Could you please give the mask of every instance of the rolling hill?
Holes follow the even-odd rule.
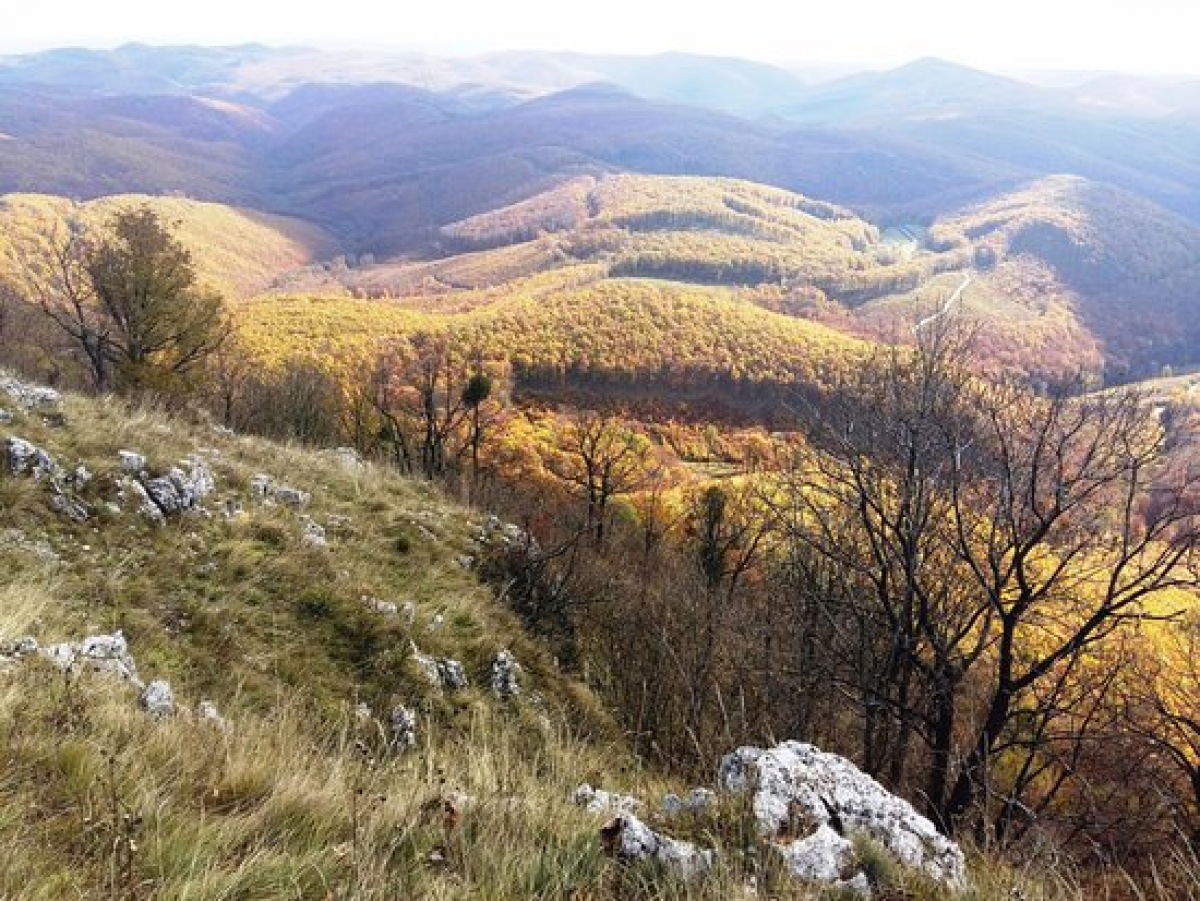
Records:
[[[66,234],[68,227],[101,228],[117,210],[134,206],[150,206],[166,222],[174,225],[179,239],[193,253],[200,279],[233,298],[248,296],[268,290],[276,280],[298,268],[335,256],[340,248],[332,236],[310,223],[257,211],[175,197],[139,195],[115,195],[81,203],[50,195],[0,194],[0,271],[7,278],[20,280],[23,264],[19,255],[36,253],[51,240]]]

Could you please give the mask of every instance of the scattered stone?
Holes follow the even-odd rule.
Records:
[[[445,619],[444,613],[439,612],[432,617],[427,625],[427,631],[435,631],[440,629],[444,625]]]
[[[593,788],[590,784],[584,783],[575,790],[572,796],[573,803],[593,814],[610,814],[633,813],[641,809],[641,802],[634,797],[606,791],[602,789]]]
[[[6,444],[6,457],[9,470],[14,476],[30,476],[36,481],[46,478],[56,478],[62,476],[62,470],[52,456],[44,450],[23,439],[14,436],[8,438]]]
[[[48,541],[30,538],[23,530],[11,528],[0,530],[0,549],[7,549],[30,555],[47,564],[56,564],[61,563],[61,557]]]
[[[400,606],[400,616],[407,626],[412,626],[415,621],[416,611],[416,606],[413,601],[407,600]]]
[[[839,847],[821,828],[826,827],[845,842],[862,835],[883,845],[903,866],[924,871],[928,876],[956,888],[965,884],[965,863],[961,848],[938,832],[931,821],[919,814],[907,801],[890,793],[846,759],[799,742],[785,742],[769,750],[745,746],[723,758],[719,770],[720,786],[734,793],[751,792],[753,811],[761,834],[803,847],[785,853],[798,876],[829,862]],[[794,824],[801,822],[809,828],[807,835],[794,835]],[[842,879],[853,875],[839,870]]]
[[[175,703],[172,689],[169,683],[164,680],[154,680],[145,687],[139,696],[139,706],[154,719],[161,719],[173,715],[175,711]]]
[[[327,456],[331,457],[344,469],[348,471],[354,471],[363,468],[364,463],[360,455],[356,449],[352,447],[337,447],[324,452]]]
[[[210,723],[221,730],[226,731],[229,727],[229,723],[220,713],[218,708],[215,703],[210,700],[202,700],[197,707],[196,714],[198,718],[202,721]]]
[[[302,542],[313,547],[323,548],[328,547],[328,541],[326,535],[326,530],[318,523],[310,517],[301,515],[300,519],[302,528],[302,533],[301,538]]]
[[[496,656],[491,665],[491,688],[498,697],[504,700],[510,700],[520,695],[520,689],[519,678],[522,668],[510,651],[503,649]]]
[[[8,410],[0,408],[0,424],[8,424],[12,423],[14,419],[14,415]]]
[[[121,470],[126,473],[134,476],[139,475],[145,471],[147,466],[147,460],[142,454],[126,450],[119,450],[118,454]]]
[[[76,522],[86,522],[90,516],[90,511],[87,505],[77,498],[64,493],[56,486],[49,500],[50,507],[60,514]]]
[[[4,376],[0,378],[0,390],[9,395],[18,407],[28,410],[40,410],[57,408],[61,401],[61,396],[59,392],[48,387],[22,382],[12,377]]]
[[[647,859],[656,861],[672,872],[685,878],[694,878],[712,869],[716,855],[713,850],[699,848],[694,844],[657,833],[632,814],[623,812],[601,828],[600,834],[605,853],[619,861],[630,862]]]
[[[30,636],[24,636],[18,638],[0,641],[0,659],[12,662],[37,653],[39,649],[39,645],[36,639]]]
[[[362,599],[364,603],[369,609],[388,617],[394,617],[398,616],[398,606],[395,602],[385,601],[374,597],[364,596]]]
[[[139,482],[129,477],[118,481],[119,498],[123,500],[127,494],[133,497],[138,514],[161,526],[165,521],[165,516],[163,511],[154,501],[145,487]]]
[[[199,508],[203,500],[215,490],[215,478],[206,463],[198,457],[193,456],[181,462],[180,466],[173,467],[163,476],[143,480],[141,484],[149,498],[165,517],[176,515]]]
[[[692,789],[682,797],[673,793],[665,795],[662,802],[663,813],[670,817],[686,814],[695,814],[704,812],[715,806],[717,798],[715,792],[706,788],[699,787]]]
[[[310,494],[286,485],[278,484],[272,476],[260,473],[251,477],[250,484],[250,493],[260,504],[269,505],[277,503],[296,508],[306,507],[311,498]]]
[[[524,549],[534,552],[538,549],[537,543],[531,534],[516,524],[505,522],[493,514],[485,522],[480,528],[476,536],[477,542],[482,545],[507,549]]]
[[[79,642],[64,642],[40,648],[41,655],[63,670],[74,672],[82,670],[113,675],[140,688],[142,684],[139,678],[135,661],[129,652],[126,640],[121,631],[107,635],[97,635],[88,637]]]
[[[415,748],[417,740],[417,718],[415,712],[403,705],[396,705],[391,711],[392,749],[398,752],[405,752]]]
[[[468,686],[469,682],[462,664],[458,661],[450,658],[442,658],[437,661],[438,674],[440,682],[443,688],[452,691],[464,689]]]
[[[273,496],[276,501],[286,506],[298,508],[306,506],[309,502],[311,498],[309,493],[287,486],[276,486],[273,491]]]

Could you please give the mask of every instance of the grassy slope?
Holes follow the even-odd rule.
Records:
[[[12,255],[14,247],[37,245],[53,234],[64,233],[68,224],[92,228],[101,227],[120,208],[145,204],[156,210],[166,223],[176,224],[179,239],[193,252],[201,278],[231,296],[247,296],[268,288],[275,280],[290,271],[337,254],[338,243],[322,229],[304,221],[230,206],[175,197],[140,195],[115,195],[77,204],[65,198],[50,195],[12,194],[0,196],[0,269],[6,272],[20,271]]]
[[[156,528],[127,513],[77,525],[49,511],[45,486],[6,476],[0,478],[0,639],[32,633],[44,643],[122,627],[144,678],[169,678],[185,706],[213,698],[229,721],[227,730],[185,714],[157,723],[137,710],[132,689],[110,678],[84,674],[68,679],[39,659],[27,660],[0,671],[0,898],[355,899],[726,899],[741,895],[743,878],[726,862],[708,879],[684,885],[650,869],[617,867],[603,856],[595,833],[600,821],[569,804],[569,794],[582,780],[635,791],[650,799],[675,786],[625,759],[609,720],[587,691],[560,675],[546,655],[455,561],[475,532],[473,518],[428,488],[374,468],[348,469],[332,456],[214,432],[120,404],[67,398],[65,427],[25,413],[3,430],[41,443],[64,463],[85,462],[95,474],[88,498],[99,501],[116,475],[116,450],[132,446],[148,453],[155,471],[185,453],[200,452],[212,461],[219,488],[209,507],[245,494],[249,475],[264,469],[314,494],[308,513],[322,523],[346,515],[326,550],[304,545],[295,513],[250,505],[242,518],[193,516]],[[381,725],[356,725],[351,710],[360,701],[381,717],[398,700],[419,711],[419,746],[405,756],[387,753]],[[473,686],[448,696],[423,682],[407,649],[413,639],[428,653],[462,659]],[[729,863],[741,839],[738,809],[722,806],[717,816],[673,823],[671,831],[725,847]],[[486,690],[487,662],[499,647],[511,647],[525,668],[522,698],[502,703]],[[980,858],[975,898],[1002,898],[1019,883],[1031,898],[1071,897],[1067,891],[1035,886]],[[418,612],[412,628],[366,609],[360,595],[413,599]],[[785,900],[816,897],[768,867],[759,873],[766,896]],[[946,897],[923,883],[884,867],[906,898]],[[40,540],[54,548],[60,561],[48,562],[22,548]]]
[[[71,686],[40,661],[0,674],[0,898],[61,898],[68,885],[89,897],[113,897],[106,848],[109,781],[115,778],[120,804],[139,815],[135,875],[141,897],[322,897],[347,881],[353,868],[345,850],[354,789],[360,783],[388,800],[364,815],[363,836],[373,847],[359,868],[374,898],[418,884],[431,897],[463,897],[481,886],[516,898],[543,879],[595,877],[600,864],[587,821],[566,806],[569,789],[607,769],[608,719],[586,692],[569,681],[457,562],[476,530],[470,515],[440,499],[433,490],[374,469],[350,472],[328,456],[187,427],[151,412],[128,412],[117,404],[71,399],[66,428],[51,428],[29,414],[3,429],[43,445],[65,463],[84,462],[97,476],[89,491],[97,501],[116,474],[116,450],[133,446],[148,453],[155,470],[200,447],[213,462],[220,496],[245,496],[248,477],[262,469],[314,494],[308,513],[321,522],[348,516],[325,551],[303,544],[296,515],[281,508],[253,508],[242,518],[194,517],[155,529],[131,512],[76,526],[48,509],[44,485],[0,476],[0,637],[33,634],[44,643],[123,628],[145,679],[167,677],[185,705],[213,698],[233,724],[228,734],[183,718],[157,727],[140,715],[126,687],[86,676]],[[522,811],[486,808],[487,854],[440,869],[419,864],[441,839],[437,823],[423,823],[416,809],[444,787],[490,798],[517,795],[534,803]],[[352,745],[359,736],[347,725],[353,700],[365,701],[382,717],[399,700],[420,711],[421,753],[366,767]],[[446,696],[425,684],[407,649],[412,639],[427,653],[461,658],[474,687]],[[486,689],[490,657],[506,645],[526,667],[526,689],[540,698],[501,705]],[[360,596],[414,600],[418,612],[412,628],[367,609]],[[49,541],[62,561],[48,564],[20,548],[28,541]],[[497,846],[499,824],[524,843],[505,851]],[[592,736],[594,746],[586,754],[567,733]],[[551,814],[565,826],[558,836],[544,829]]]

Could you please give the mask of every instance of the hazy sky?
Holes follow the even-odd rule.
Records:
[[[301,0],[212,0],[184,4],[158,0],[6,0],[15,6],[0,31],[0,53],[67,45],[109,46],[128,41],[160,43],[362,43],[428,47],[437,50],[544,49],[643,53],[678,50],[782,61],[839,61],[888,65],[931,54],[986,68],[1115,69],[1146,72],[1200,72],[1196,43],[1200,25],[1200,5],[1194,0],[908,0],[692,0],[490,0],[486,2],[454,0],[341,0],[311,4]]]

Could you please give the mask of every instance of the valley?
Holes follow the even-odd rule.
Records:
[[[1200,94],[1194,79],[1089,74],[1022,79],[932,58],[850,74],[715,56],[513,51],[466,54],[245,45],[223,47],[127,45],[0,56],[0,729],[0,897],[123,898],[695,899],[852,897],[1063,901],[1127,895],[1163,901],[1200,892],[1196,686],[1200,580]]]

